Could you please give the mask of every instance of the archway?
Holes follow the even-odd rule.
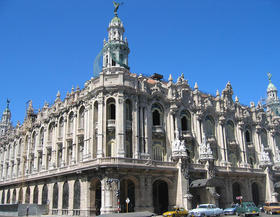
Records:
[[[23,191],[21,187],[19,191],[18,203],[21,204],[22,204],[23,200]]]
[[[30,187],[28,186],[26,190],[25,203],[28,204],[30,203]]]
[[[33,198],[33,204],[38,204],[38,186],[36,185],[34,189]]]
[[[91,181],[90,190],[90,208],[91,210],[90,215],[100,215],[101,203],[101,183],[99,179],[95,179]]]
[[[67,181],[66,181],[63,186],[63,196],[62,205],[62,209],[66,209],[67,210],[69,206],[69,186]],[[62,214],[66,214],[68,213],[64,213]]]
[[[5,202],[5,190],[3,189],[2,193],[1,204],[4,204]]]
[[[253,201],[257,207],[258,203],[259,205],[259,188],[257,183],[255,181],[252,185],[252,197]]]
[[[74,195],[73,206],[74,210],[79,210],[80,208],[80,184],[79,180],[76,180],[74,184]]]
[[[241,196],[241,188],[239,183],[235,182],[236,183],[233,183],[232,187],[233,201],[235,203],[241,202],[237,199],[236,198],[236,197]]]
[[[126,212],[126,200],[128,197],[130,201],[128,205],[128,212],[132,212],[134,211],[135,203],[135,184],[129,179],[125,179],[121,181],[120,186],[120,196],[121,212]]]
[[[12,199],[12,203],[15,204],[16,202],[16,189],[14,189],[13,192]]]
[[[48,188],[46,184],[43,186],[42,195],[42,205],[47,205],[48,201]]]
[[[8,189],[6,203],[9,204],[10,204],[10,189]]]
[[[169,206],[168,197],[168,185],[165,181],[159,180],[158,180],[153,183],[153,200],[154,212],[157,214],[161,214],[164,212],[168,210],[168,204]]]
[[[56,182],[53,187],[53,206],[52,204],[53,209],[57,209],[58,207],[58,197],[59,193],[58,189],[58,185]]]

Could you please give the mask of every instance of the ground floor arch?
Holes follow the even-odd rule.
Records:
[[[251,187],[252,193],[252,199],[256,206],[257,205],[258,205],[260,201],[259,185],[255,182],[254,183],[253,182]]]
[[[232,199],[234,203],[236,203],[240,202],[237,198],[237,197],[242,196],[241,193],[241,187],[239,183],[238,182],[234,182],[232,185]]]
[[[101,181],[98,179],[92,179],[90,182],[90,215],[100,215],[101,203]]]
[[[128,212],[132,212],[134,211],[135,203],[135,186],[134,182],[129,179],[125,179],[121,181],[120,186],[120,204],[121,212],[126,212],[126,208],[128,208]],[[128,198],[130,202],[128,203],[128,207],[126,207],[126,199]]]
[[[156,180],[153,184],[153,200],[154,212],[157,214],[161,214],[166,211],[168,210],[169,201],[168,188],[168,183],[162,180]]]

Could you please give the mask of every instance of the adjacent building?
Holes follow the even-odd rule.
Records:
[[[221,207],[225,207],[236,201],[240,195],[245,200],[253,201],[257,204],[266,201],[277,201],[280,176],[280,166],[279,149],[280,144],[279,115],[279,101],[276,87],[272,84],[270,75],[265,105],[252,103],[248,106],[241,105],[237,97],[233,100],[233,90],[229,81],[221,93],[217,92],[215,96],[201,92],[197,84],[192,88],[182,74],[175,82],[170,74],[167,82],[158,73],[150,77],[131,73],[129,69],[128,58],[130,52],[127,40],[124,36],[124,26],[115,9],[115,15],[108,26],[108,39],[104,41],[104,46],[102,51],[103,63],[102,70],[99,75],[85,82],[84,89],[75,88],[62,100],[59,92],[53,105],[46,104],[36,113],[30,101],[24,122],[11,127],[11,112],[8,103],[0,124],[0,204],[20,203],[37,204],[45,204],[49,206],[49,213],[55,215],[74,215],[89,216],[126,210],[126,199],[129,198],[129,211],[137,211],[148,210],[160,214],[174,205],[190,209],[200,203],[214,203]]]

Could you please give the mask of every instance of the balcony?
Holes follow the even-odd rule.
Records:
[[[63,139],[63,137],[57,137],[57,141],[58,143],[62,143]]]
[[[182,131],[182,134],[183,138],[187,140],[188,141],[192,141],[193,137],[191,131]]]
[[[251,142],[246,142],[246,146],[249,148],[254,148],[254,144]]]
[[[72,139],[73,135],[73,133],[67,133],[66,137],[67,136],[66,140],[67,138],[67,140]]]
[[[84,128],[79,128],[78,131],[78,135],[84,135]]]
[[[234,147],[236,147],[238,145],[236,141],[234,140],[228,140],[227,142],[229,146]]]
[[[152,130],[153,136],[160,137],[164,136],[165,132],[163,127],[160,125],[154,125],[156,126],[152,126]]]
[[[110,131],[111,130],[115,129],[115,120],[113,119],[109,119],[111,120],[107,120],[107,127]]]
[[[42,145],[38,145],[40,146],[37,146],[37,150],[38,152],[42,152]]]

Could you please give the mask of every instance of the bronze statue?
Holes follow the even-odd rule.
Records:
[[[113,2],[115,8],[114,11],[115,16],[117,16],[117,11],[120,5],[121,4],[114,1]]]

